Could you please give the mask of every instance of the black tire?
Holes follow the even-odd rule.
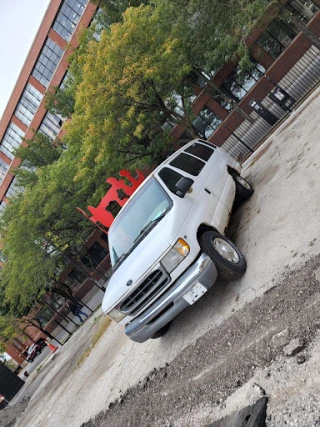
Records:
[[[215,231],[207,231],[200,237],[199,242],[202,251],[208,255],[215,264],[218,271],[219,277],[225,280],[235,280],[241,277],[245,273],[247,266],[245,258],[236,246],[226,237]],[[223,252],[223,247],[228,248],[230,252]],[[227,257],[234,258],[228,261]],[[224,254],[224,256],[220,254]]]
[[[156,339],[160,338],[166,334],[170,327],[171,323],[170,321],[169,323],[164,326],[155,333],[151,338],[152,339]]]
[[[233,178],[235,182],[236,188],[235,202],[241,202],[246,200],[251,197],[254,192],[254,190],[252,186],[245,179],[239,175],[233,174]]]

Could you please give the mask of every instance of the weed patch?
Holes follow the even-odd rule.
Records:
[[[97,330],[92,339],[92,341],[90,345],[80,357],[78,361],[75,369],[78,369],[86,359],[89,355],[99,340],[105,332],[112,320],[108,317],[102,315],[95,318],[94,322],[99,325]]]

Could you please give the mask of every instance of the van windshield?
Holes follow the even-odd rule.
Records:
[[[125,259],[129,254],[143,239],[162,219],[172,207],[172,201],[155,178],[151,178],[133,197],[126,206],[119,214],[114,225],[110,229],[108,235],[110,256],[112,265],[114,267]]]

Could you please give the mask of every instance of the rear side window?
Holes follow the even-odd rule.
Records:
[[[208,161],[214,151],[213,148],[200,144],[196,143],[193,144],[184,151],[200,158],[205,161]]]
[[[177,189],[176,186],[177,183],[183,176],[171,169],[167,168],[163,168],[159,173],[159,176],[164,183],[170,191],[176,194]]]
[[[188,173],[194,176],[195,176],[199,175],[205,164],[203,161],[197,158],[184,153],[179,154],[174,160],[170,162],[170,166],[171,165]]]

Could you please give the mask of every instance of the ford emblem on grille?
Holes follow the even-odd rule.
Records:
[[[129,280],[126,285],[129,286],[134,282],[131,280]]]

